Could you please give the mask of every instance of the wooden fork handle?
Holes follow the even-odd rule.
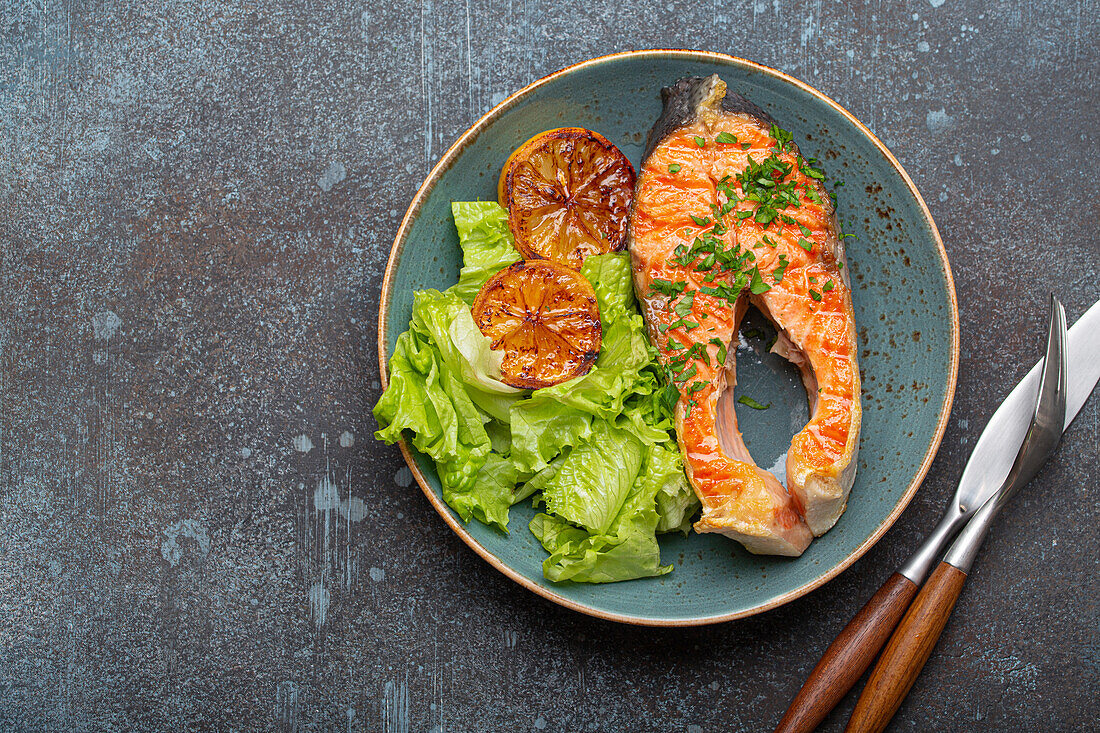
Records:
[[[941,562],[919,593],[880,657],[859,699],[846,729],[846,733],[879,733],[884,730],[908,693],[936,644],[959,596],[967,576],[964,572],[947,563]]]
[[[917,593],[918,586],[900,573],[894,573],[847,625],[829,647],[811,673],[776,729],[776,733],[811,733],[862,676],[897,625]]]

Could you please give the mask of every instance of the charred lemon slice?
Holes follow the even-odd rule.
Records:
[[[603,338],[596,298],[592,286],[580,273],[562,265],[544,259],[518,262],[499,272],[487,281],[478,294],[472,307],[474,319],[482,333],[491,340],[491,349],[504,351],[500,380],[514,387],[536,389],[557,384],[586,373],[597,358]]]
[[[635,181],[634,168],[620,150],[598,133],[582,128],[557,128],[536,135],[521,146],[507,159],[501,174],[498,189],[499,203],[507,210],[517,249],[529,259],[549,259],[578,270],[587,255],[622,250],[625,246],[625,234]]]

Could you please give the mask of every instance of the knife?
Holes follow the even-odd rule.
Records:
[[[906,564],[893,574],[841,632],[825,652],[776,728],[776,733],[810,733],[858,681],[898,624],[945,547],[969,519],[1004,483],[1028,429],[1042,372],[1041,360],[1012,391],[996,410],[976,443],[961,477],[955,495],[937,526]],[[1063,432],[1068,427],[1087,400],[1100,378],[1100,304],[1099,300],[1069,329],[1067,345],[1068,384]]]

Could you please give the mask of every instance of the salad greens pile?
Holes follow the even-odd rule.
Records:
[[[523,258],[514,247],[505,211],[495,202],[456,202],[451,205],[465,261],[457,283],[445,291],[416,291],[409,330],[400,335],[389,363],[390,383],[373,411],[380,427],[375,437],[392,445],[407,431],[415,448],[435,460],[445,502],[466,522],[473,518],[507,533],[510,506],[529,497],[543,509],[528,526],[549,554],[543,565],[544,576],[552,581],[609,582],[666,574],[673,566],[661,564],[657,533],[688,529],[699,504],[685,477],[671,419],[671,403],[633,295],[630,262],[626,253],[589,256],[580,271],[596,292],[603,332],[602,348],[593,368],[586,374],[560,384],[532,391],[510,387],[499,380],[503,353],[494,351],[474,322],[470,307],[481,286],[496,272]]]

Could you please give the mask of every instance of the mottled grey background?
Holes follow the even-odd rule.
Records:
[[[549,2],[312,2],[1,0],[0,5],[0,730],[747,731],[770,729],[827,643],[932,525],[990,411],[1039,354],[1046,291],[1057,291],[1073,319],[1100,296],[1097,2],[868,1],[636,2],[572,5]],[[849,108],[891,146],[931,205],[954,265],[962,320],[962,365],[953,418],[925,486],[893,530],[852,569],[810,596],[751,620],[692,630],[650,630],[603,623],[553,606],[500,576],[447,531],[404,469],[397,450],[374,443],[369,411],[378,396],[375,319],[383,264],[404,208],[432,164],[468,125],[507,94],[565,65],[614,50],[689,46],[741,55],[805,79]],[[896,731],[1093,730],[1100,669],[1097,476],[1100,399],[1091,400],[1052,463],[998,524],[938,648],[895,721]],[[854,702],[850,697],[824,727],[840,731]]]

